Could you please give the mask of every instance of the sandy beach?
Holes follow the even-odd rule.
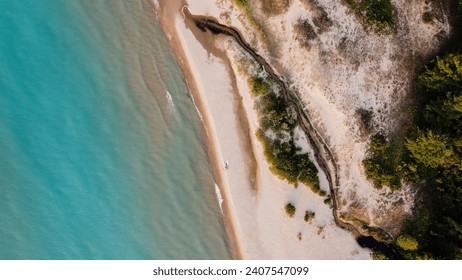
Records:
[[[217,36],[202,32],[192,23],[185,20],[181,10],[186,1],[160,1],[156,4],[159,17],[169,39],[186,78],[199,112],[204,122],[207,145],[216,180],[224,200],[222,207],[229,246],[234,257],[240,259],[370,259],[370,251],[362,248],[357,244],[353,235],[335,225],[331,208],[323,203],[323,199],[304,186],[295,187],[271,174],[264,156],[262,146],[255,136],[258,128],[258,116],[254,108],[254,102],[248,88],[246,77],[239,73],[239,58],[245,55],[239,47],[231,38],[221,35]],[[219,11],[213,1],[190,1],[189,8],[193,14],[219,16]],[[283,209],[288,202],[294,204],[297,210],[294,217],[289,218]],[[309,222],[303,220],[304,213],[308,210],[316,214],[315,219]],[[321,189],[328,191],[328,184],[324,174],[320,172]],[[310,153],[310,148],[306,139],[301,135],[304,148]]]

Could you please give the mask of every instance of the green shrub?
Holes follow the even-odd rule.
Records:
[[[270,91],[259,98],[257,107],[259,111],[261,129],[257,133],[257,137],[261,142],[263,146],[265,156],[270,165],[270,170],[279,177],[286,180],[290,183],[295,185],[299,182],[309,186],[313,192],[317,193],[323,197],[327,194],[319,188],[318,171],[316,167],[309,157],[308,153],[301,153],[301,149],[295,145],[293,132],[298,123],[295,115],[291,108],[287,106],[282,96]],[[250,84],[256,85],[260,92],[269,90],[268,82],[259,78],[252,78]],[[268,137],[264,132],[270,131],[277,135],[275,139]]]
[[[418,131],[418,136],[414,139],[408,139],[406,143],[406,147],[414,159],[425,167],[436,168],[450,167],[456,164],[457,159],[453,150],[444,138],[440,135],[435,135],[431,130],[426,133]]]
[[[270,166],[270,170],[280,178],[286,180],[290,183],[296,185],[302,183],[308,186],[314,192],[322,196],[326,196],[326,192],[321,190],[319,186],[318,171],[313,162],[311,161],[308,153],[302,153],[300,148],[296,146],[294,139],[294,130],[298,124],[296,115],[292,108],[288,107],[283,97],[271,90],[268,78],[263,78],[256,76],[249,77],[248,83],[254,95],[259,97],[257,100],[257,108],[259,112],[260,129],[255,134],[262,144],[265,156]],[[265,132],[271,132],[271,137],[266,135]]]
[[[270,91],[270,87],[269,84],[262,78],[257,76],[253,76],[248,79],[248,83],[252,93],[255,96],[257,96],[268,93],[269,89]]]
[[[298,123],[291,108],[287,106],[282,96],[279,96],[273,92],[270,92],[260,98],[258,107],[260,111],[261,115],[261,120],[260,118],[262,129],[265,130],[270,129],[276,132],[281,130],[288,132],[292,131]]]
[[[307,153],[300,153],[300,148],[296,147],[292,138],[288,141],[283,141],[279,139],[271,139],[266,136],[262,130],[259,130],[256,137],[262,142],[265,156],[270,165],[270,170],[279,177],[286,180],[292,184],[296,184],[300,182],[310,187],[312,191],[321,195],[326,195],[320,190],[318,177],[317,175],[318,171],[315,165],[311,162]]]
[[[373,252],[373,255],[372,253],[373,260],[386,260],[390,259],[384,254],[379,252]]]
[[[404,143],[402,139],[397,139],[393,140],[389,143],[383,135],[377,134],[371,137],[371,139],[366,158],[363,163],[366,170],[368,179],[372,181],[376,187],[388,186],[393,189],[397,189],[401,187],[401,174],[399,171],[403,169],[401,160],[402,160],[404,149]]]
[[[418,249],[418,243],[415,238],[409,235],[401,235],[397,238],[396,243],[400,248],[401,248],[406,251],[414,251]]]
[[[430,65],[425,68],[425,71],[418,76],[418,80],[420,84],[423,88],[428,89],[434,91],[439,91],[445,94],[449,90],[459,89],[462,81],[462,55],[458,54],[453,54],[451,53],[442,58],[438,57],[430,63]]]
[[[395,32],[395,24],[394,15],[395,9],[390,0],[345,0],[348,6],[355,12],[357,16],[363,19],[367,25],[377,32],[385,34],[390,34]]]
[[[296,210],[295,206],[290,203],[288,203],[285,207],[285,211],[289,217],[293,217],[295,214]]]
[[[305,210],[304,220],[305,222],[309,222],[310,221],[315,217],[315,213],[307,210],[306,212]]]
[[[238,6],[239,7],[244,9],[248,9],[249,7],[249,5],[248,0],[234,0],[234,1]]]

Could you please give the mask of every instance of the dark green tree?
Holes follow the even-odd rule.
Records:
[[[442,135],[435,135],[431,130],[426,133],[419,131],[418,136],[414,139],[408,139],[406,143],[406,147],[409,151],[414,159],[419,163],[426,167],[434,168],[451,167],[454,163],[455,157],[454,152]]]
[[[452,54],[452,53],[442,58],[437,57],[436,61],[434,61],[432,66],[426,68],[426,69],[419,77],[419,82],[427,89],[439,92],[456,88],[459,86],[462,81],[462,55],[458,54]]]

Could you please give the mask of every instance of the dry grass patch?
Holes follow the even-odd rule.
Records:
[[[317,38],[317,34],[316,32],[311,24],[308,19],[299,19],[293,26],[294,30],[296,34],[295,39],[299,42],[300,46],[308,50],[310,50],[311,49],[312,41]]]
[[[292,0],[260,0],[262,11],[267,15],[278,15],[287,12],[288,8],[290,7],[291,1]]]

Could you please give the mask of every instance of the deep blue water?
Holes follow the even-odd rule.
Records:
[[[0,259],[225,259],[230,257],[226,247],[221,217],[214,193],[213,180],[201,136],[201,125],[180,71],[147,1],[0,0]]]

